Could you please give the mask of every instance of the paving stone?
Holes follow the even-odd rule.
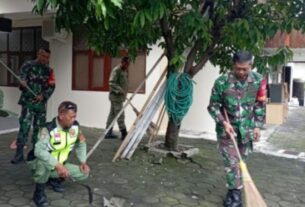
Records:
[[[192,163],[188,161],[178,162],[172,158],[163,158],[162,164],[155,165],[151,163],[151,156],[141,150],[137,150],[136,154],[130,161],[122,160],[115,163],[111,162],[112,157],[120,143],[119,139],[104,142],[88,161],[91,168],[91,176],[83,183],[90,186],[94,197],[92,206],[102,207],[103,195],[107,198],[118,197],[126,200],[124,207],[186,207],[190,206],[195,207],[220,207],[226,194],[223,163],[217,151],[216,142],[191,139],[180,139],[181,143],[198,147],[201,151],[193,159],[200,164]],[[248,168],[259,190],[268,203],[268,207],[284,207],[305,206],[305,182],[304,177],[305,163],[297,160],[275,157],[258,153],[252,153],[247,162]],[[20,165],[14,166],[7,162],[14,154],[6,147],[15,133],[5,135],[0,135],[0,152],[5,152],[0,157],[1,170],[0,175],[0,207],[9,206],[35,206],[31,201],[34,189],[34,185],[31,178],[31,174],[26,165]],[[68,180],[65,185],[67,191],[63,193],[57,193],[48,188],[46,192],[50,206],[80,207],[89,206],[87,189]],[[102,132],[95,129],[83,128],[88,141],[89,150]],[[15,196],[14,194],[20,194],[19,199],[25,204],[10,203]],[[72,153],[71,163],[78,162]]]
[[[279,201],[279,203],[280,207],[294,207],[295,205],[295,204],[290,202],[284,201]]]
[[[29,200],[22,197],[17,197],[12,199],[8,202],[11,204],[17,206],[23,206],[29,203]]]
[[[265,200],[267,205],[269,206],[267,207],[280,207],[279,203],[275,201],[269,200]]]
[[[220,206],[216,204],[208,201],[200,201],[200,205],[198,206],[203,207],[218,207]]]
[[[177,199],[172,197],[166,196],[161,198],[160,197],[160,201],[165,204],[169,205],[178,204],[179,203]]]
[[[49,202],[50,202],[52,206],[61,207],[66,207],[70,205],[70,201],[68,200],[62,199],[58,199],[60,200],[51,200],[53,201],[49,200]]]
[[[159,202],[159,198],[153,197],[146,197],[146,198],[142,200],[145,202],[151,204],[158,203]]]

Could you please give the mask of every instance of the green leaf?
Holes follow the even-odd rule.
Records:
[[[43,12],[45,4],[46,4],[45,0],[37,0],[36,3],[37,9],[39,13]]]
[[[105,5],[104,2],[102,3],[101,3],[100,7],[101,5],[101,10],[104,17],[106,17],[107,10]]]
[[[144,12],[141,12],[140,15],[140,22],[142,29],[144,27],[145,23],[145,16]]]
[[[123,0],[111,0],[111,1],[113,4],[121,9],[122,9],[122,6]]]

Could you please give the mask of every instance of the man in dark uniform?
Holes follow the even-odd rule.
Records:
[[[39,128],[45,123],[46,119],[46,108],[47,102],[53,92],[55,88],[55,83],[54,72],[48,65],[50,54],[50,50],[42,48],[38,50],[36,59],[31,61],[24,63],[20,70],[20,85],[21,95],[18,104],[22,107],[20,116],[19,121],[20,126],[16,144],[17,144],[17,148],[16,153],[14,157],[11,162],[13,164],[17,164],[24,161],[23,150],[25,144],[26,144],[30,128],[33,122],[32,144],[34,149],[34,146],[37,141],[37,136]],[[33,149],[31,152],[33,153]],[[33,91],[35,94],[34,96]]]
[[[248,153],[252,151],[252,141],[258,141],[260,137],[260,128],[264,125],[265,111],[265,100],[258,98],[260,89],[264,83],[261,75],[251,70],[252,60],[252,54],[246,51],[237,52],[233,57],[233,70],[227,74],[223,75],[216,80],[213,88],[208,109],[208,110],[212,117],[216,122],[216,127],[218,146],[219,151],[222,156],[224,161],[228,192],[224,204],[225,207],[242,207],[241,189],[243,188],[242,181],[242,177],[237,153],[230,138],[229,134],[237,135],[235,138],[238,144],[239,150],[244,160],[247,159]],[[228,113],[229,120],[225,120],[224,110]]]

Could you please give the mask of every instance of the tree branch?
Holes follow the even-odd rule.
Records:
[[[165,40],[166,46],[167,52],[166,50],[166,55],[168,59],[168,61],[171,61],[172,57],[173,58],[175,50],[173,39],[172,33],[169,26],[168,21],[167,21],[164,16],[160,21],[160,25],[162,33],[162,37],[163,36]]]
[[[210,0],[206,0],[208,1],[203,1],[202,4],[202,6],[200,10],[200,14],[203,16],[206,16],[206,12],[207,14],[209,9],[210,11],[209,16],[211,17],[213,13],[214,3],[214,1]]]
[[[197,44],[199,44],[199,41],[197,40],[194,46],[187,57],[187,61],[183,70],[187,73],[192,77],[194,77],[203,67],[212,55],[216,45],[219,40],[220,34],[221,34],[221,30],[224,26],[226,24],[222,21],[218,21],[217,23],[217,17],[215,17],[211,16],[211,14],[212,10],[209,15],[209,18],[213,18],[213,22],[215,22],[212,32],[213,39],[212,43],[206,50],[202,56],[199,62],[194,66],[193,67],[193,63],[196,57],[196,54],[199,48],[197,48]],[[240,0],[233,0],[233,5],[231,10],[227,16],[228,21],[233,21],[241,15],[239,11],[242,7],[241,2]],[[208,1],[204,4],[206,4],[210,1]],[[213,7],[213,1],[212,3],[211,7],[212,5]]]

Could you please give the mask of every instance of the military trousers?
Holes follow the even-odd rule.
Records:
[[[55,170],[53,166],[52,166],[48,163],[39,159],[34,159],[33,161],[29,161],[28,164],[29,166],[32,171],[32,177],[36,184],[37,183],[45,183],[47,182],[49,178],[59,178],[58,174]],[[70,178],[74,181],[80,181],[86,179],[88,176],[81,171],[79,166],[69,163],[65,163],[64,166],[68,169],[69,173],[69,178]]]
[[[33,123],[32,143],[33,145],[37,142],[39,129],[41,127],[45,124],[46,120],[46,110],[39,110],[39,111],[26,107],[22,106],[21,114],[19,118],[19,126],[20,124],[19,131],[17,137],[17,144],[22,144],[22,145],[26,144],[31,126]]]
[[[224,137],[220,139],[218,137],[218,150],[219,152],[222,156],[224,162],[225,170],[225,175],[228,189],[239,189],[243,188],[242,176],[239,164],[239,160],[238,155],[234,147],[233,141],[228,137]],[[238,147],[241,155],[244,161],[246,160],[250,151],[252,151],[252,141],[250,141],[244,144],[239,142],[238,143]]]
[[[117,101],[110,101],[111,103],[110,111],[108,116],[106,124],[106,128],[108,128],[114,119],[121,110],[123,107],[123,102]],[[120,130],[126,129],[125,120],[125,115],[123,111],[117,120],[118,125]]]

